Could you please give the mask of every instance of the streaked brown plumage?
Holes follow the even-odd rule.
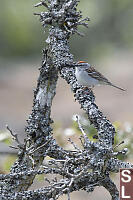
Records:
[[[92,66],[89,64],[83,61],[79,61],[76,66],[76,77],[79,83],[80,84],[87,87],[93,87],[93,86],[102,84],[109,85],[116,88],[121,90],[124,91],[125,91],[124,89],[117,86],[113,84],[99,72]]]

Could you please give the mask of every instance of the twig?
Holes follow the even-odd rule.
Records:
[[[86,136],[87,138],[87,136],[81,125],[79,121],[79,117],[80,116],[76,115],[76,119],[80,130],[85,138]]]
[[[47,142],[35,149],[30,151],[29,153],[28,151],[28,154],[32,154],[41,149],[48,144],[51,140],[48,140]]]
[[[7,130],[8,130],[13,137],[13,138],[17,143],[18,148],[23,149],[24,149],[24,145],[22,144],[21,143],[18,138],[18,134],[14,133],[13,132],[9,127],[10,126],[6,125]],[[9,146],[12,148],[15,148],[13,147]]]
[[[115,149],[121,145],[124,144],[124,141],[121,141],[120,143],[113,147],[113,149]]]
[[[82,151],[80,149],[69,137],[68,141],[72,144],[74,148],[80,152]]]
[[[9,145],[9,147],[13,149],[17,149],[18,150],[20,148],[13,146]]]
[[[68,190],[67,197],[68,195],[68,200],[70,200],[70,192]]]
[[[40,2],[34,5],[34,7],[45,6],[47,9],[48,7],[48,5],[43,1]]]

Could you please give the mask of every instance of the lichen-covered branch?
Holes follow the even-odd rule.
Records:
[[[115,185],[109,177],[110,172],[118,172],[120,167],[133,167],[133,165],[128,163],[123,162],[117,159],[117,155],[121,153],[125,154],[127,150],[123,150],[120,152],[115,152],[113,147],[115,130],[111,123],[103,114],[95,103],[95,97],[92,90],[88,89],[84,89],[80,86],[78,84],[75,77],[75,62],[69,48],[69,39],[72,34],[77,34],[82,35],[82,33],[78,32],[78,26],[81,25],[87,27],[87,22],[89,18],[82,19],[82,14],[77,9],[78,0],[43,0],[34,6],[36,7],[41,6],[48,10],[40,13],[34,13],[39,17],[44,28],[48,28],[48,36],[46,42],[46,46],[43,51],[42,65],[40,68],[40,74],[37,82],[37,86],[34,95],[32,112],[27,121],[27,126],[25,130],[27,134],[24,144],[18,144],[19,151],[17,160],[12,167],[9,174],[5,175],[0,175],[0,194],[3,199],[56,199],[63,194],[69,195],[70,192],[81,190],[85,190],[87,192],[92,192],[96,186],[104,186],[110,193],[113,200],[117,200],[119,198],[117,189]],[[58,76],[61,76],[69,84],[70,84],[76,100],[78,101],[82,108],[87,114],[88,118],[97,130],[98,136],[97,142],[90,141],[83,129],[78,117],[77,116],[78,123],[82,136],[82,150],[78,147],[70,139],[75,151],[65,150],[57,144],[53,136],[51,125],[53,121],[51,118],[51,113],[52,101],[56,93],[56,87]],[[57,179],[50,181],[47,187],[32,191],[27,191],[37,174],[54,174],[58,175],[58,181]],[[51,157],[47,166],[42,163],[46,156]],[[10,133],[15,137],[17,142],[17,136],[9,129]]]

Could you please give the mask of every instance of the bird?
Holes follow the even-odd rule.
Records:
[[[108,85],[116,88],[120,90],[124,91],[126,90],[115,85],[111,82],[99,72],[91,65],[88,63],[84,61],[78,61],[75,65],[76,68],[75,73],[76,78],[78,83],[83,86],[88,88],[92,88],[97,85]]]

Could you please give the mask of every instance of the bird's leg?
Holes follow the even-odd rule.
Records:
[[[83,87],[83,91],[87,94],[91,91],[93,87],[89,87],[85,86]]]
[[[86,85],[85,87],[84,85],[83,90],[85,90],[89,89]]]

